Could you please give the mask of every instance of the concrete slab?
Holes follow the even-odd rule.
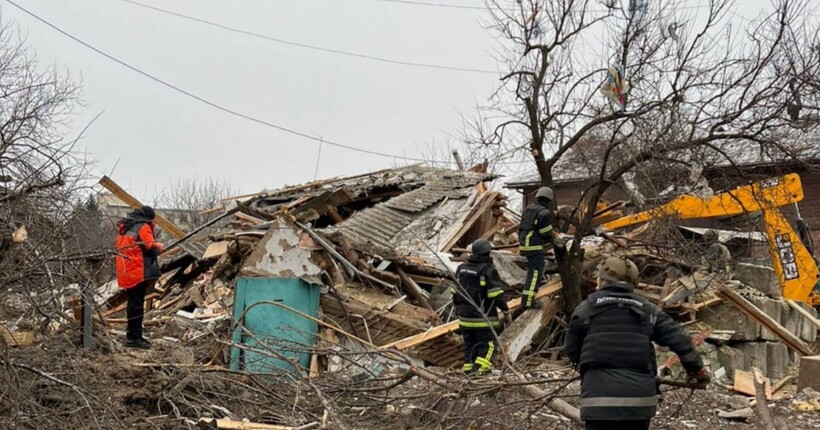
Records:
[[[815,356],[808,356],[800,358],[800,364],[798,378],[797,388],[799,392],[809,387],[820,392],[820,355]]]
[[[734,274],[734,278],[751,287],[771,297],[779,298],[783,295],[777,285],[773,269],[769,267],[743,263],[739,263],[735,265]]]

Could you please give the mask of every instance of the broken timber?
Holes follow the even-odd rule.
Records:
[[[144,205],[139,200],[132,196],[112,180],[106,176],[103,176],[98,183],[111,192],[115,196],[133,208],[139,208]],[[155,219],[156,223],[177,239],[180,239],[186,236],[185,232],[170,221],[163,217],[161,214],[157,213]]]
[[[458,320],[432,328],[425,332],[400,340],[384,346],[381,348],[395,348],[401,350],[408,349],[437,338],[457,330],[459,326]],[[541,287],[535,297],[535,299],[551,295],[561,290],[561,284],[559,280]],[[511,312],[520,307],[521,301],[520,297],[508,302],[508,306]]]
[[[423,307],[434,312],[435,310],[424,295],[421,287],[400,268],[397,268],[397,272],[400,278],[403,289]],[[443,322],[436,313],[436,320],[439,325]]]
[[[538,301],[543,306],[539,309],[527,310],[502,332],[499,339],[507,356],[508,363],[515,363],[520,355],[530,346],[535,336],[550,322],[557,312],[557,306],[555,300],[550,300],[545,298]]]
[[[776,336],[790,349],[794,351],[801,356],[807,356],[814,355],[813,350],[804,342],[750,302],[726,286],[722,286],[717,293],[733,304],[748,317],[752,319],[763,327],[767,329]]]
[[[293,430],[298,429],[295,427],[266,424],[241,421],[235,421],[227,419],[201,418],[199,422],[199,428],[207,430]],[[300,427],[300,429],[308,429],[318,427],[318,422],[316,426]]]

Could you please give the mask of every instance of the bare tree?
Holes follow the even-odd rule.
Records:
[[[203,178],[191,177],[189,178],[179,178],[155,196],[154,200],[157,207],[181,211],[185,224],[191,227],[200,225],[208,221],[214,214],[203,213],[207,210],[221,206],[223,198],[238,194],[228,181],[215,178]]]
[[[78,102],[79,86],[55,68],[41,68],[13,25],[0,23],[0,305],[10,299],[17,303],[15,310],[40,320],[39,329],[44,330],[52,319],[58,317],[67,303],[66,287],[72,284],[95,281],[95,275],[112,256],[110,251],[112,239],[91,241],[92,237],[102,237],[94,233],[104,227],[99,218],[91,217],[79,202],[88,197],[89,164],[82,154],[74,149],[79,138],[66,138],[71,115]]]
[[[807,92],[820,69],[817,24],[806,12],[806,0],[774,0],[774,12],[754,21],[744,30],[731,27],[728,18],[733,0],[710,0],[700,9],[686,9],[681,1],[653,2],[634,0],[629,2],[582,0],[487,0],[491,16],[489,27],[504,43],[497,58],[506,70],[491,105],[483,108],[479,117],[501,119],[477,121],[472,143],[520,158],[524,154],[535,164],[542,185],[552,185],[560,169],[570,167],[586,169],[594,180],[577,209],[576,239],[568,250],[555,250],[563,281],[567,310],[573,309],[581,299],[579,271],[583,256],[579,239],[590,233],[590,224],[596,205],[609,187],[631,177],[644,177],[645,182],[663,182],[656,172],[663,167],[674,166],[688,170],[719,161],[732,162],[754,159],[768,160],[798,157],[812,148],[794,137],[814,126],[787,113],[796,96]],[[613,76],[608,86],[601,86],[608,74]],[[583,154],[583,166],[572,166]],[[620,92],[613,95],[613,83]]]

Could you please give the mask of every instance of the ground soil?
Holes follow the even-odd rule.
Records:
[[[193,429],[198,418],[205,416],[247,418],[251,421],[295,425],[321,420],[325,409],[309,385],[228,373],[225,369],[205,368],[198,364],[202,356],[202,344],[193,347],[158,341],[150,351],[128,350],[121,347],[117,338],[99,337],[93,350],[79,349],[67,335],[54,335],[33,345],[9,350],[3,361],[13,363],[0,371],[0,429]],[[514,386],[464,398],[444,391],[434,384],[415,378],[391,390],[368,393],[366,389],[359,391],[343,375],[322,375],[312,383],[327,397],[339,418],[353,429],[425,429],[429,428],[476,429],[490,428],[551,429],[577,429],[546,408],[538,408],[546,399],[532,400]],[[667,391],[652,429],[756,429],[756,416],[742,422],[717,418],[717,409],[734,411],[741,401],[725,388],[714,386],[707,391],[682,389]],[[798,412],[792,406],[793,396],[774,402],[774,414],[792,429],[820,428],[820,415],[816,412]],[[568,385],[563,382],[541,385],[543,391],[561,396],[571,403],[576,402],[577,382]],[[457,373],[437,369],[452,384],[467,381]],[[361,386],[368,389],[387,382],[372,381]],[[60,381],[56,382],[36,373],[43,372]]]

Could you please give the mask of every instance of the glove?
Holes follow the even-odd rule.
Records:
[[[511,325],[513,321],[512,316],[510,312],[501,312],[500,319],[504,327]]]
[[[687,377],[687,383],[691,385],[705,385],[711,383],[711,378],[706,368],[701,368],[700,370],[694,373],[689,373]]]
[[[560,236],[556,236],[553,238],[553,242],[554,246],[561,248],[564,248],[568,240]]]

